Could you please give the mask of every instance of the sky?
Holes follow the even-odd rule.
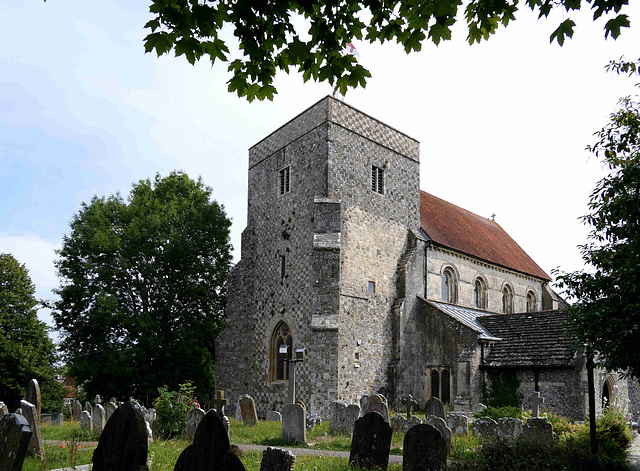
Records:
[[[227,66],[205,62],[192,66],[183,58],[167,54],[161,57],[143,52],[144,24],[152,18],[146,1],[2,0],[0,8],[0,253],[11,253],[28,268],[38,298],[54,299],[53,289],[59,285],[53,262],[75,212],[95,195],[128,194],[134,182],[180,170],[213,188],[213,197],[224,206],[233,223],[231,233],[235,261],[240,258],[240,235],[246,224],[248,148],[331,92],[329,84],[304,83],[299,74],[279,74],[275,84],[279,94],[271,101],[249,103],[227,92]],[[452,41],[436,46],[426,42],[421,52],[407,55],[399,45],[355,42],[360,62],[373,73],[366,88],[348,91],[345,102],[420,141],[422,189],[480,215],[492,216],[549,275],[555,267],[568,272],[583,268],[578,246],[586,241],[588,230],[578,219],[587,212],[589,194],[607,170],[585,150],[622,97],[636,92],[637,79],[605,73],[604,66],[613,58],[637,59],[640,31],[640,1],[625,9],[633,24],[616,40],[604,40],[604,17],[593,23],[590,10],[569,14],[554,13],[549,20],[540,20],[528,10],[519,11],[514,22],[482,44],[467,45],[464,23],[455,27]],[[549,36],[560,22],[569,17],[578,23],[573,38],[562,47],[549,43]],[[51,325],[50,313],[42,308],[38,317]]]

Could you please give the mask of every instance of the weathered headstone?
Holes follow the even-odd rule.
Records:
[[[263,456],[260,468],[260,471],[294,471],[295,467],[295,456],[288,450],[273,447],[269,447],[263,451]]]
[[[270,411],[267,413],[266,420],[269,421],[278,422],[282,422],[282,415],[280,412],[276,411]]]
[[[362,468],[378,468],[383,470],[387,469],[389,457],[392,434],[392,428],[384,419],[381,414],[374,412],[369,412],[355,422],[351,446],[349,461],[349,465]]]
[[[446,414],[444,406],[442,402],[438,398],[432,397],[426,402],[425,407],[425,417],[428,417],[429,415],[433,415],[442,419],[446,421]]]
[[[305,407],[299,404],[286,404],[282,410],[282,439],[288,441],[294,441],[300,443],[306,443],[306,411]]]
[[[80,429],[83,430],[92,430],[92,418],[91,414],[87,411],[82,411],[79,420]]]
[[[204,410],[198,407],[193,409],[188,413],[187,420],[187,429],[186,433],[188,438],[193,439],[199,424],[206,414]]]
[[[459,413],[452,413],[447,415],[447,424],[452,431],[453,434],[458,435],[464,435],[468,434],[468,418],[466,415]]]
[[[83,410],[88,412],[91,413],[93,409],[90,402],[86,401],[84,405]]]
[[[375,395],[369,396],[367,404],[367,410],[362,412],[364,416],[369,412],[377,412],[382,415],[386,422],[389,422],[389,415],[388,408],[385,397],[381,395],[377,394]]]
[[[129,401],[118,407],[104,427],[97,447],[93,454],[93,471],[148,471],[147,455],[148,451],[148,440],[146,423],[142,409],[135,401]]]
[[[53,413],[51,416],[51,422],[52,426],[62,426],[63,424],[64,418],[64,414],[60,413]]]
[[[498,437],[505,439],[515,439],[522,435],[523,431],[523,421],[517,418],[500,417],[497,423],[497,433]]]
[[[446,422],[442,418],[431,415],[426,418],[426,423],[433,426],[438,429],[445,441],[447,445],[447,451],[450,451],[452,444],[452,430],[448,427]]]
[[[82,413],[82,406],[80,402],[76,399],[75,398],[72,404],[72,413],[73,421],[79,421],[81,413]]]
[[[22,416],[27,420],[32,433],[28,449],[30,453],[44,460],[44,445],[40,430],[40,426],[37,420],[37,412],[35,406],[27,401],[20,400]]]
[[[36,415],[38,423],[42,422],[41,421],[41,408],[42,406],[41,393],[38,381],[35,379],[31,379],[27,385],[24,400],[35,406],[36,411]]]
[[[392,428],[394,433],[406,433],[408,430],[408,420],[404,416],[397,414],[390,418],[390,424]]]
[[[216,399],[214,402],[216,411],[220,412],[223,411],[224,407],[226,407],[228,403],[228,399],[225,398],[223,390],[218,390],[217,393]]]
[[[448,449],[445,439],[437,428],[428,424],[421,424],[413,427],[406,433],[403,445],[403,471],[422,471],[441,470],[446,464]]]
[[[534,418],[532,417],[527,420],[523,430],[523,436],[529,439],[540,440],[546,442],[551,442],[553,439],[553,427],[547,418]]]
[[[345,435],[350,435],[353,430],[355,422],[360,416],[360,406],[357,404],[349,404],[345,409],[341,426],[341,433]]]
[[[368,410],[369,395],[364,395],[360,397],[361,416],[363,416]]]
[[[474,413],[481,412],[486,409],[487,409],[487,406],[481,403],[478,403],[473,406],[473,411]]]
[[[240,405],[242,417],[243,422],[245,426],[253,426],[257,425],[258,421],[257,413],[254,401],[252,397],[248,395],[243,395],[240,400]]]
[[[313,430],[316,425],[321,425],[322,421],[321,417],[317,414],[310,414],[308,413],[306,417],[306,426],[307,430]]]
[[[489,417],[483,417],[476,420],[473,425],[473,435],[478,437],[485,438],[493,438],[497,437],[497,422]]]
[[[0,469],[4,471],[21,471],[24,460],[27,453],[32,434],[29,424],[25,417],[15,414],[5,414],[0,419]]]
[[[8,415],[9,413],[8,407],[6,406],[4,402],[0,402],[0,418],[4,416],[4,415]]]
[[[101,404],[102,402],[101,396],[98,393],[94,398],[94,404]]]
[[[239,422],[240,421],[242,421],[242,416],[241,412],[240,401],[242,399],[242,395],[238,400],[235,412],[235,420]]]
[[[540,407],[544,402],[544,398],[540,396],[540,392],[539,391],[535,391],[532,395],[532,417],[534,418],[538,418],[539,416],[539,411]]]
[[[145,413],[145,419],[149,424],[150,428],[153,428],[153,425],[157,418],[156,408],[149,408]]]
[[[195,470],[210,471],[244,471],[244,467],[238,457],[230,451],[230,445],[228,435],[224,428],[224,424],[215,410],[210,410],[201,420],[195,434],[193,443],[183,450],[176,463],[174,471],[191,471]]]
[[[102,405],[97,402],[93,409],[92,418],[92,427],[94,434],[99,435],[101,434],[106,423],[105,411]]]
[[[347,405],[344,401],[333,401],[331,405],[330,413],[329,426],[329,433],[341,432],[342,428],[342,424]]]
[[[113,402],[109,402],[105,404],[105,420],[108,421],[117,408],[115,401]]]

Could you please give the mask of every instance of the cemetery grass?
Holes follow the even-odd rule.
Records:
[[[89,442],[98,442],[99,436],[95,434],[90,430],[80,430],[78,422],[69,422],[65,421],[62,426],[53,426],[49,424],[41,424],[41,432],[43,440],[50,440],[71,441],[73,440]]]

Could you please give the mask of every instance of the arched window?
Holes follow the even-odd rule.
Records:
[[[292,356],[293,349],[291,332],[288,325],[284,322],[280,322],[275,328],[271,338],[270,355],[270,379],[272,382],[277,381],[288,381],[288,364]]]
[[[502,298],[502,313],[513,313],[513,293],[512,289],[509,285],[505,285],[503,289]]]
[[[530,290],[527,292],[526,303],[526,312],[535,312],[537,307],[536,304],[536,297],[534,292]]]
[[[484,280],[480,277],[475,279],[474,288],[474,307],[478,309],[487,309],[487,293],[486,284]]]
[[[441,295],[443,301],[451,303],[457,303],[457,283],[456,276],[454,270],[449,267],[444,269],[442,276],[442,285],[441,289],[442,297]]]

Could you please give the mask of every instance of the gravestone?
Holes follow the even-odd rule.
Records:
[[[0,419],[0,470],[7,471],[21,471],[28,449],[32,434],[29,424],[25,417],[15,414],[5,414]]]
[[[4,415],[8,415],[9,413],[8,407],[4,404],[6,403],[0,401],[0,417],[1,419]]]
[[[500,417],[497,423],[497,433],[498,437],[505,439],[515,439],[522,435],[523,431],[523,421],[517,418]]]
[[[147,455],[148,451],[148,442],[147,427],[142,408],[134,401],[129,401],[121,405],[113,414],[105,426],[92,459],[93,471],[148,471]]]
[[[498,425],[496,421],[488,417],[483,417],[476,420],[473,425],[473,435],[478,437],[485,438],[493,438],[497,437],[497,429]]]
[[[223,412],[224,408],[226,407],[228,403],[228,398],[227,400],[224,396],[224,391],[222,390],[218,390],[217,393],[216,399],[214,402],[216,411],[221,412]]]
[[[329,426],[329,433],[341,432],[342,428],[342,424],[347,405],[344,401],[333,401],[331,405],[330,413]]]
[[[406,408],[407,420],[409,420],[412,416],[412,412],[416,411],[418,409],[418,405],[411,394],[408,394],[404,401],[405,403]]]
[[[294,471],[295,467],[295,456],[288,450],[272,447],[268,447],[263,453],[263,456],[260,468],[260,471]]]
[[[92,418],[91,414],[87,411],[82,411],[79,420],[80,429],[83,430],[92,430]]]
[[[446,414],[444,406],[442,402],[438,398],[432,397],[426,402],[425,407],[425,417],[428,417],[429,415],[433,415],[442,419],[446,421]]]
[[[258,424],[258,419],[256,410],[255,403],[252,397],[248,395],[243,395],[240,400],[240,406],[242,418],[243,422],[245,426],[254,426]]]
[[[539,411],[540,405],[544,404],[544,398],[540,396],[540,392],[539,391],[535,391],[532,395],[532,417],[534,418],[538,418],[539,416]]]
[[[368,410],[369,395],[364,395],[360,398],[361,416],[363,416]]]
[[[276,411],[270,411],[267,413],[266,420],[269,421],[278,422],[282,422],[282,415],[280,412]]]
[[[288,441],[294,441],[300,443],[306,443],[306,410],[304,406],[299,404],[287,404],[283,407],[282,414],[282,439]]]
[[[345,409],[341,426],[341,433],[345,435],[350,435],[353,430],[355,422],[360,416],[361,411],[359,404],[349,404]]]
[[[72,411],[73,421],[79,421],[81,413],[82,413],[82,406],[80,402],[76,399],[75,399],[72,404]]]
[[[458,435],[464,435],[468,434],[468,419],[466,415],[459,413],[452,413],[447,415],[447,426],[451,429],[453,434]]]
[[[481,403],[478,403],[474,405],[473,410],[474,413],[481,412],[486,409],[487,409],[487,406]]]
[[[235,420],[238,421],[242,421],[242,416],[241,412],[240,401],[242,399],[242,395],[238,400],[235,412]]]
[[[308,413],[306,417],[306,428],[309,430],[313,430],[316,425],[321,425],[322,421],[321,417],[317,414],[310,414]]]
[[[62,426],[63,424],[64,418],[64,414],[60,413],[53,413],[51,416],[51,422],[52,426]]]
[[[366,411],[362,411],[363,416],[370,412],[377,412],[382,415],[386,422],[389,422],[389,415],[388,408],[385,397],[381,395],[377,394],[368,397],[367,406]]]
[[[398,414],[391,418],[390,423],[394,432],[397,433],[405,433],[412,427],[416,425],[422,424],[422,420],[417,416],[413,416],[409,419],[407,419],[403,416]]]
[[[40,423],[41,425],[44,424],[50,425],[51,423],[51,414],[49,413],[41,413],[40,416]]]
[[[88,412],[91,413],[93,409],[90,402],[86,401],[84,405],[83,410]]]
[[[384,419],[382,415],[376,412],[369,412],[355,422],[351,446],[349,461],[350,466],[362,468],[378,468],[386,471],[388,465],[392,434],[392,428]]]
[[[102,432],[106,422],[105,415],[105,411],[102,405],[97,402],[93,409],[92,418],[92,429],[95,435],[100,435]]]
[[[528,419],[523,429],[523,436],[529,439],[538,440],[546,442],[551,442],[553,439],[553,429],[552,425],[547,418],[532,418],[534,417]]]
[[[195,433],[193,443],[184,449],[177,460],[174,471],[244,471],[244,466],[238,457],[231,452],[228,435],[224,428],[224,424],[215,410],[210,410],[201,420]]]
[[[188,413],[187,422],[187,431],[186,431],[188,439],[193,439],[199,424],[206,414],[204,410],[198,407],[193,409]]]
[[[94,398],[94,403],[97,404],[101,404],[102,402],[101,396],[98,393]]]
[[[446,464],[448,449],[445,439],[437,428],[428,424],[421,424],[413,427],[406,433],[403,445],[403,471],[414,471],[441,470]]]
[[[452,443],[452,430],[448,427],[446,422],[442,418],[431,415],[426,418],[426,424],[431,425],[438,429],[445,441],[447,445],[447,451],[450,451]]]
[[[42,407],[41,393],[38,381],[35,379],[31,379],[27,385],[24,400],[34,405],[36,412],[36,417],[39,424],[41,421],[41,405]]]
[[[105,408],[105,420],[108,421],[117,408],[115,401],[113,402],[109,402],[104,406]],[[75,416],[75,411],[74,414]]]
[[[24,400],[20,400],[21,408],[21,415],[27,420],[30,429],[32,433],[28,449],[29,453],[44,460],[44,445],[40,430],[40,426],[37,420],[37,412],[34,405]]]

